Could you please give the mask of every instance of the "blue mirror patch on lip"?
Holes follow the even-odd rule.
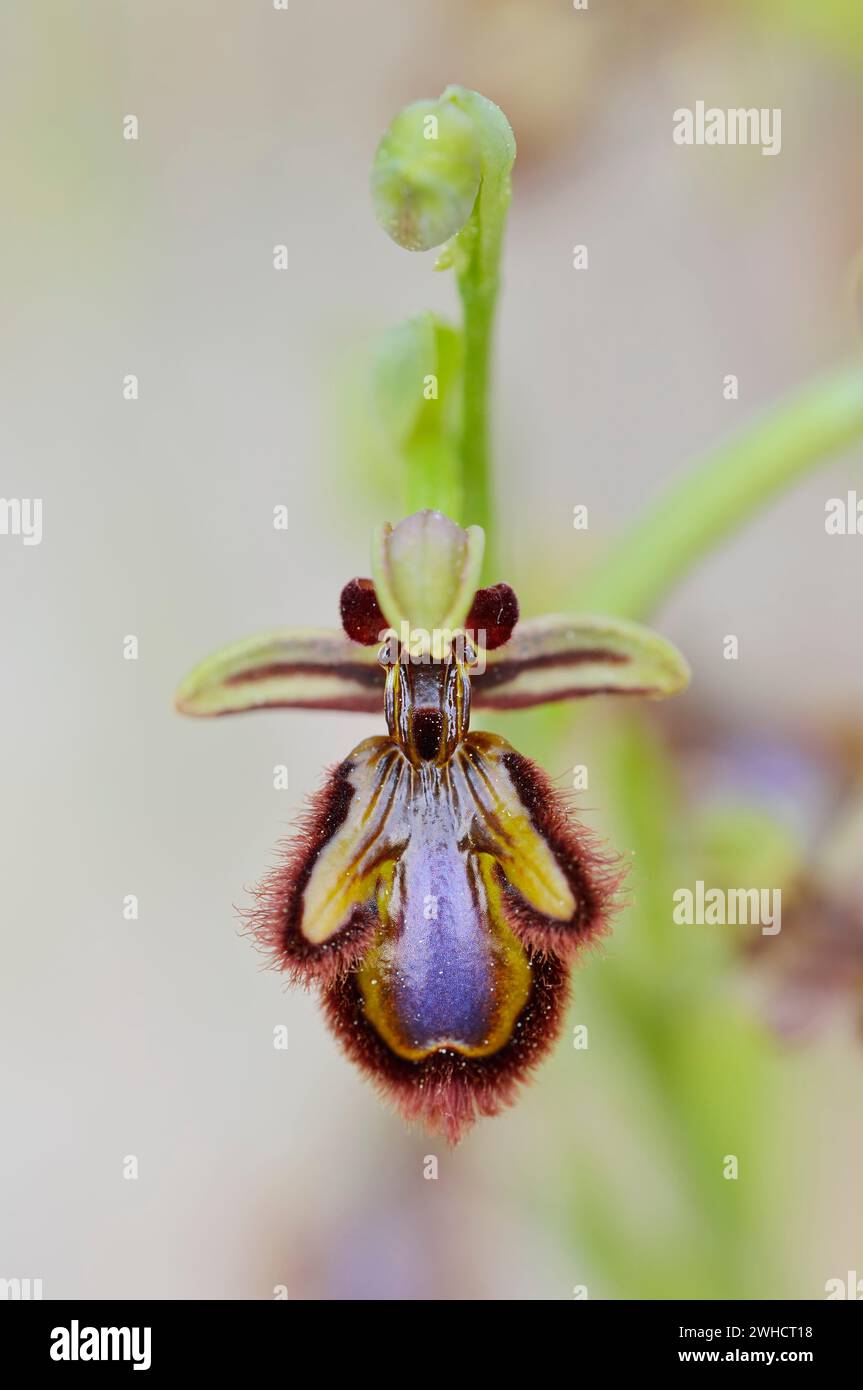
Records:
[[[480,1046],[488,1031],[494,999],[494,979],[491,939],[471,882],[466,860],[451,840],[427,844],[413,837],[402,862],[403,927],[392,948],[394,1012],[412,1045],[423,1049],[445,1041]]]

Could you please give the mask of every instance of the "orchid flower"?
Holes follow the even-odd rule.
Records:
[[[618,863],[571,814],[565,797],[544,772],[495,733],[470,731],[470,709],[506,710],[606,693],[660,697],[684,688],[688,666],[672,644],[638,624],[616,619],[547,615],[520,623],[517,598],[507,583],[478,587],[485,539],[481,527],[462,528],[438,511],[424,510],[377,532],[372,545],[372,578],[352,578],[341,593],[342,632],[282,629],[230,645],[195,668],[179,688],[176,707],[187,716],[211,716],[274,708],[333,709],[385,715],[388,733],[366,738],[327,774],[275,869],[263,881],[250,917],[252,931],[278,968],[319,989],[326,1019],[346,1052],[403,1111],[455,1142],[478,1115],[491,1116],[507,1104],[559,1034],[568,997],[568,962],[606,931],[621,878]]]

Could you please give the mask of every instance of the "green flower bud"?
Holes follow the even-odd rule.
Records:
[[[390,330],[382,340],[376,357],[373,382],[378,415],[385,432],[397,446],[403,447],[420,434],[436,434],[455,427],[454,407],[457,403],[457,383],[462,354],[462,339],[457,330],[429,311],[415,316]]]
[[[383,137],[376,152],[371,175],[372,199],[377,220],[394,241],[407,250],[426,250],[444,243],[464,227],[472,212],[481,180],[481,147],[473,122],[449,100],[422,100],[407,106],[398,114]]]

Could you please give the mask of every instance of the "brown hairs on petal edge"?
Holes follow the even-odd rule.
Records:
[[[596,835],[573,818],[565,795],[540,768],[513,749],[502,758],[521,800],[553,852],[566,877],[577,904],[575,920],[563,924],[536,912],[503,879],[503,904],[509,924],[525,945],[538,952],[551,952],[568,960],[589,944],[595,945],[608,932],[610,919],[622,905],[618,898],[626,871],[619,856],[607,849]]]
[[[269,958],[272,968],[286,971],[294,983],[309,984],[316,981],[326,986],[356,963],[371,945],[378,922],[377,909],[370,904],[355,907],[348,924],[331,940],[317,944],[308,941],[299,929],[301,899],[317,857],[344,822],[354,790],[347,778],[353,766],[349,759],[328,770],[323,786],[309,798],[307,806],[297,819],[294,832],[276,848],[282,859],[253,891],[256,905],[240,913],[248,932]]]
[[[372,1079],[381,1095],[392,1103],[409,1122],[420,1122],[455,1145],[477,1118],[494,1116],[515,1100],[518,1086],[526,1081],[560,1034],[569,995],[568,971],[564,963],[552,955],[529,955],[532,981],[530,995],[515,1024],[511,1039],[498,1051],[486,1057],[470,1058],[449,1049],[436,1052],[421,1061],[411,1061],[392,1052],[367,1020],[355,972],[334,980],[321,994],[326,1019],[348,1056]]]

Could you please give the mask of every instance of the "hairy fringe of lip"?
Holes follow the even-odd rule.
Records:
[[[302,895],[322,848],[329,844],[346,819],[354,791],[346,779],[352,757],[329,769],[323,786],[311,797],[292,834],[278,845],[279,861],[256,889],[254,907],[242,913],[248,931],[272,968],[286,973],[292,982],[319,989],[325,1019],[346,1054],[373,1082],[381,1095],[409,1122],[418,1121],[455,1144],[478,1118],[494,1116],[513,1103],[520,1089],[560,1036],[570,995],[569,964],[602,941],[613,915],[621,908],[620,891],[625,874],[619,856],[607,852],[594,834],[572,818],[570,803],[575,794],[559,789],[544,771],[510,747],[502,760],[534,825],[551,850],[570,887],[577,905],[571,921],[562,923],[540,915],[522,899],[497,866],[505,922],[524,947],[530,972],[530,992],[503,1045],[488,1056],[471,1056],[445,1045],[416,1061],[396,1053],[368,1019],[357,970],[373,946],[381,921],[373,904],[355,907],[347,925],[330,941],[311,943],[299,929]]]

